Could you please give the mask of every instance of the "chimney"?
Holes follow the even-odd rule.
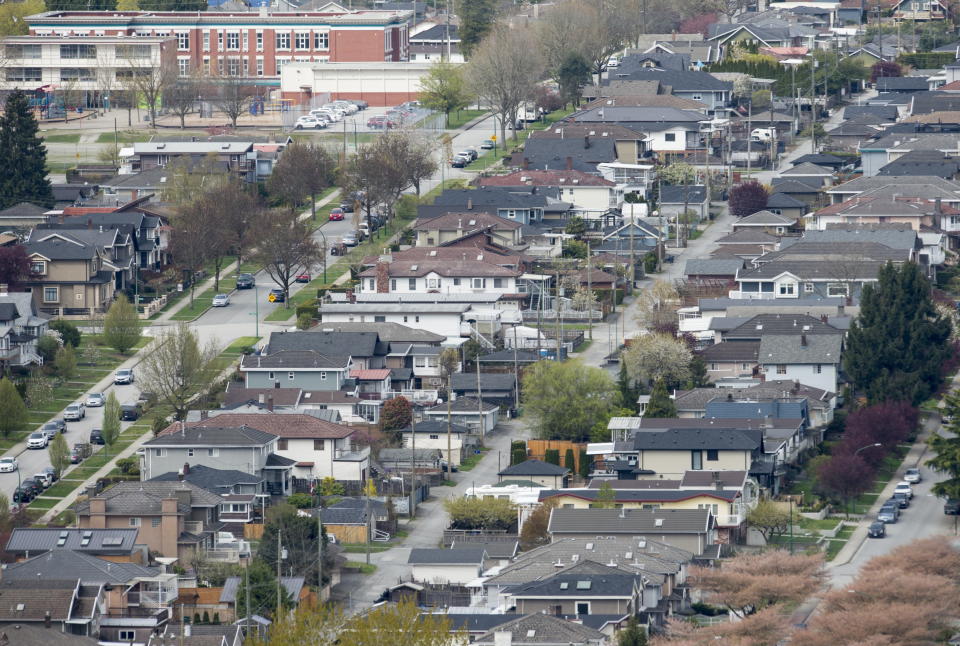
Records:
[[[201,409],[200,412],[200,420],[204,420],[208,419],[208,411],[205,409]]]
[[[715,470],[712,474],[715,489],[718,491],[722,491],[724,488],[722,480],[720,477],[720,473]]]
[[[822,314],[820,317],[821,322],[827,325],[829,318],[826,314]]]
[[[8,285],[5,283],[0,283],[0,296],[7,296],[8,294]]]
[[[566,159],[566,170],[571,171],[569,170],[573,170],[573,159],[571,156],[567,156]]]
[[[88,230],[92,230],[93,226],[92,219],[90,219],[88,218],[87,222],[87,226]]]
[[[800,343],[802,347],[806,347],[807,345],[807,338],[805,333],[803,333],[802,335],[801,333]]]
[[[389,293],[389,262],[381,260],[378,260],[375,271],[376,275],[375,279],[376,293]]]
[[[191,474],[190,473],[190,466],[188,462],[185,462],[182,471],[184,476]]]
[[[190,507],[191,503],[191,490],[185,487],[183,488],[179,488],[175,490],[175,496],[177,501],[179,505]]]
[[[529,167],[530,163],[528,158],[524,157],[522,161],[522,166],[523,170],[529,170]]]
[[[271,395],[267,397],[266,407],[267,406],[267,411],[273,412],[274,410],[274,399],[272,395]]]
[[[795,392],[799,392],[800,386],[800,381],[795,379],[793,385],[792,392],[797,393]]]
[[[472,198],[468,198],[467,203],[467,207],[466,205],[467,210],[472,210],[473,206],[472,205]]]
[[[44,621],[44,627],[49,629],[52,625],[52,620],[51,613],[48,609],[46,612],[45,610]]]
[[[346,293],[348,301],[352,304],[356,304],[356,295],[353,289],[348,289]]]
[[[589,150],[590,146],[590,140],[589,135],[585,135],[584,138],[584,148]]]

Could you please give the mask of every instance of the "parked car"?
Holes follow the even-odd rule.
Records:
[[[347,201],[341,201],[339,208],[341,211],[341,213],[354,213],[354,202],[351,200]]]
[[[480,148],[484,150],[492,150],[495,146],[495,141],[491,139],[486,139],[480,144]]]
[[[137,404],[125,404],[120,407],[120,419],[123,421],[135,421],[139,419],[141,415],[141,407]]]
[[[910,499],[903,493],[896,493],[888,499],[888,502],[896,503],[900,509],[907,509],[910,505]]]
[[[370,225],[365,221],[358,224],[358,230],[364,238],[369,238],[371,231]]]
[[[919,468],[908,468],[905,472],[903,480],[908,483],[912,484],[919,483],[922,478]]]
[[[439,468],[443,471],[447,471],[447,461],[442,459],[439,462]],[[452,465],[451,472],[456,473],[459,471],[457,465]]]
[[[469,147],[457,153],[464,156],[470,157],[471,161],[475,160],[479,157],[479,153],[475,148]]]
[[[344,210],[340,206],[335,208],[331,209],[329,216],[329,221],[344,221]]]
[[[133,369],[120,369],[115,372],[114,379],[114,385],[124,385],[133,383],[135,379]]]
[[[104,405],[105,399],[102,393],[89,393],[86,399],[85,406],[88,407],[99,407]]]
[[[879,520],[871,523],[868,528],[868,536],[872,538],[881,538],[885,537],[885,523]]]
[[[960,499],[952,498],[948,498],[944,505],[944,514],[949,515],[960,515]]]
[[[359,243],[355,234],[351,232],[341,237],[341,243],[348,247],[353,247]]]
[[[33,478],[43,489],[47,489],[53,484],[52,477],[48,474],[44,472],[34,474]]]
[[[885,503],[878,512],[877,519],[885,523],[897,523],[900,514],[898,505],[891,503]]]
[[[366,110],[369,106],[368,102],[363,100],[351,99],[350,102],[357,106],[360,111]]]
[[[92,452],[91,444],[83,442],[75,443],[71,451],[71,463],[76,464],[90,456]]]
[[[85,418],[85,406],[81,403],[76,403],[67,406],[64,412],[63,419],[67,421],[78,421]]]
[[[156,401],[157,397],[153,392],[147,391],[142,391],[138,398],[137,403],[141,405],[141,408],[147,408],[153,405]]]
[[[89,443],[94,444],[105,445],[105,442],[102,436],[102,429],[96,428],[91,430],[89,438]]]
[[[222,293],[215,295],[212,301],[212,307],[225,307],[230,304],[230,300],[227,294]]]
[[[911,486],[908,482],[904,481],[899,481],[894,490],[894,493],[905,493],[911,500],[913,497],[913,491]]]
[[[35,496],[32,487],[23,483],[13,491],[12,501],[19,504],[26,504],[33,500]]]
[[[51,466],[43,469],[42,473],[48,474],[52,482],[57,482],[60,478],[60,474],[58,474],[55,468]]]
[[[458,153],[458,154],[454,156],[451,162],[451,167],[458,168],[464,168],[472,161],[469,156]]]
[[[308,283],[312,280],[310,272],[305,271],[296,275],[295,282],[300,283]]]
[[[275,302],[280,303],[285,302],[285,291],[279,288],[271,289],[267,297],[269,302]]]
[[[27,449],[45,449],[49,443],[48,436],[42,432],[34,432],[29,435],[27,442]]]
[[[48,422],[42,426],[40,430],[48,435],[51,440],[58,434],[66,432],[65,428],[61,428],[59,425],[54,422]]]
[[[327,127],[327,122],[314,116],[300,116],[295,123],[294,128],[298,130],[305,129],[323,129]]]
[[[55,418],[46,424],[54,425],[59,433],[66,433],[67,429],[66,422],[61,418]]]
[[[32,493],[33,497],[40,495],[43,491],[42,486],[32,478],[27,478],[22,481],[22,486],[28,487]]]
[[[236,282],[236,287],[238,290],[245,289],[252,289],[255,285],[255,280],[253,275],[248,273],[242,273],[237,275]]]
[[[17,459],[13,457],[4,457],[0,459],[0,473],[16,472],[19,468],[19,465]]]

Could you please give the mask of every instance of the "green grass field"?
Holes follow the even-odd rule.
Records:
[[[467,123],[489,112],[485,110],[469,109],[465,109],[450,113],[447,124],[447,129],[456,129],[461,127]]]
[[[140,131],[138,130],[123,130],[116,133],[116,140],[114,132],[105,132],[100,134],[97,139],[97,143],[102,144],[112,144],[116,141],[120,144],[125,144],[143,142],[149,141],[154,132],[147,130]],[[178,134],[191,135],[198,135],[203,133],[191,132],[176,133]]]
[[[49,132],[42,135],[45,142],[54,143],[79,143],[81,135],[79,133],[57,132]]]

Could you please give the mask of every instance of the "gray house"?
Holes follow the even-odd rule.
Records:
[[[144,449],[141,455],[141,473],[144,481],[171,472],[178,472],[187,464],[200,464],[220,469],[239,471],[261,477],[270,493],[288,496],[291,492],[291,474],[295,461],[276,454],[278,439],[276,435],[244,426],[236,427],[188,427],[175,424],[158,436],[144,443]]]
[[[313,350],[283,350],[279,351],[244,356],[240,368],[245,377],[246,388],[300,388],[310,391],[336,391],[341,389],[348,378],[349,371],[353,366],[352,357],[348,354],[327,355]],[[342,352],[347,352],[349,348],[343,348]]]
[[[660,187],[660,199],[659,204],[661,212],[665,217],[671,217],[683,214],[686,211],[692,211],[701,221],[709,218],[709,203],[705,185],[692,185],[688,186],[678,185],[665,185]]]
[[[37,341],[47,330],[48,319],[37,316],[37,308],[31,294],[27,292],[6,293],[6,285],[1,285],[0,290],[0,368],[42,363],[36,349]]]
[[[553,541],[566,538],[604,537],[612,535],[645,536],[691,552],[696,555],[705,554],[716,542],[715,520],[710,509],[573,509],[556,508],[552,511],[547,530]]]

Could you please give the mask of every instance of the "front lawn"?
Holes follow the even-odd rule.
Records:
[[[447,123],[447,129],[457,129],[469,122],[489,112],[487,110],[465,109],[450,113]]]

